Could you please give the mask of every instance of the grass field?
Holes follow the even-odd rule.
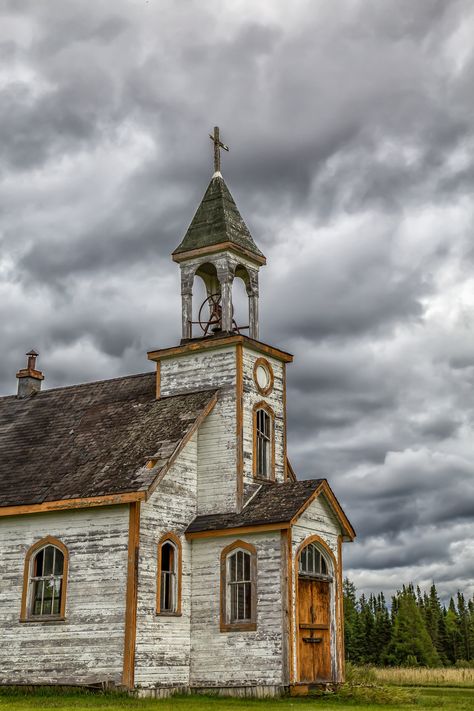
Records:
[[[0,711],[31,711],[39,709],[43,711],[138,711],[337,711],[356,708],[360,711],[374,711],[379,708],[388,711],[395,711],[401,708],[412,708],[417,711],[433,711],[438,708],[447,711],[474,711],[474,689],[460,688],[423,688],[404,690],[393,688],[386,694],[377,696],[377,691],[372,689],[347,689],[339,694],[322,696],[315,698],[289,698],[270,700],[257,700],[225,699],[213,697],[176,697],[166,700],[137,700],[125,696],[78,693],[55,694],[51,692],[35,693],[8,693],[4,690],[0,691]],[[390,699],[390,691],[395,698]]]
[[[399,686],[431,686],[469,687],[474,688],[474,668],[444,668],[440,669],[420,668],[370,668],[370,671],[379,684],[393,684]]]

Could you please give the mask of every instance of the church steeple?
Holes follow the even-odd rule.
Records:
[[[199,336],[213,335],[218,332],[231,333],[243,329],[233,320],[232,285],[235,278],[240,278],[244,281],[249,299],[249,323],[248,327],[250,338],[258,339],[258,272],[260,267],[266,263],[265,257],[255,243],[220,172],[220,149],[230,150],[220,140],[217,126],[212,137],[214,145],[214,174],[199,206],[182,241],[172,254],[173,260],[180,264],[182,301],[182,338],[187,340],[193,337],[192,305],[192,295],[195,276],[200,276],[205,283],[208,299],[204,308],[210,312],[204,323],[200,318],[202,331]]]

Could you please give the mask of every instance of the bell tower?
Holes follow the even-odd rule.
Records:
[[[219,128],[215,126],[214,133],[210,137],[214,145],[214,173],[202,200],[181,243],[172,254],[173,260],[179,264],[181,272],[182,316],[182,341],[209,336],[243,333],[256,341],[259,337],[258,300],[258,277],[260,267],[266,263],[265,257],[255,243],[222,176],[220,169],[220,149],[228,151],[228,147],[220,141]],[[234,310],[232,300],[232,286],[235,278],[243,279],[248,297],[248,324],[238,324],[234,318]],[[201,277],[205,285],[207,297],[197,312],[197,320],[193,321],[193,287],[196,275]]]

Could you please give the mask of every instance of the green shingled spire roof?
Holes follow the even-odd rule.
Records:
[[[173,253],[173,258],[195,250],[203,250],[221,245],[243,252],[261,263],[265,263],[265,257],[256,245],[249,231],[240,214],[233,198],[221,174],[217,171],[212,178],[204,196],[181,243]]]

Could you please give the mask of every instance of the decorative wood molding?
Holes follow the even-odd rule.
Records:
[[[121,494],[114,494],[102,496],[68,499],[44,502],[40,504],[35,504],[0,507],[0,517],[5,516],[11,516],[47,512],[61,510],[88,508],[113,505],[126,504],[147,499],[147,494],[143,490],[136,492],[129,492]]]
[[[20,619],[21,622],[41,622],[64,621],[65,617],[69,560],[69,553],[67,547],[57,538],[50,536],[46,536],[31,546],[25,556],[22,593]],[[30,569],[32,557],[40,550],[48,545],[52,545],[61,551],[64,557],[63,570],[60,605],[60,610],[58,615],[43,616],[45,618],[30,616],[28,606]]]
[[[339,581],[340,575],[338,563],[336,558],[326,542],[318,534],[314,534],[307,537],[299,546],[296,552],[294,559],[295,593],[295,629],[299,630],[299,561],[302,550],[312,543],[316,543],[330,559],[333,570],[333,580],[328,584],[332,584],[336,587],[334,591],[335,597],[335,605],[336,615],[340,615],[340,609],[338,605],[338,600],[340,585]],[[296,661],[296,677],[295,682],[298,684],[300,677],[299,641],[296,637],[295,643]],[[337,619],[336,621],[336,645],[339,649],[339,641],[337,633]]]
[[[175,534],[171,532],[167,532],[159,540],[157,546],[157,573],[156,586],[156,615],[163,616],[181,616],[182,612],[181,606],[182,602],[182,546],[180,538]],[[177,597],[176,604],[176,611],[172,612],[168,611],[161,611],[161,584],[162,560],[161,553],[163,544],[170,541],[175,547],[177,557],[176,564],[176,572],[177,580],[176,593]]]
[[[255,546],[242,540],[237,540],[227,546],[221,551],[220,566],[220,632],[246,631],[255,631],[257,627],[257,552]],[[251,620],[248,622],[240,622],[232,623],[227,621],[227,558],[234,550],[242,549],[250,553],[251,557]]]
[[[258,401],[253,407],[253,415],[252,419],[253,423],[253,452],[252,456],[253,476],[257,481],[275,481],[275,413],[269,404],[264,401]],[[271,453],[270,474],[267,479],[257,475],[257,411],[261,409],[266,411],[270,417],[271,421],[271,427],[270,431],[271,441],[270,445]]]
[[[255,361],[253,371],[253,376],[254,382],[259,393],[264,396],[268,396],[272,392],[274,385],[274,374],[273,369],[270,363],[267,359],[262,357],[258,357]],[[262,388],[259,384],[257,378],[257,370],[259,366],[264,367],[268,371],[269,379],[269,383],[266,388]]]
[[[195,339],[178,346],[162,349],[158,349],[147,352],[148,359],[152,361],[156,361],[172,357],[186,356],[190,353],[212,349],[229,347],[239,343],[253,351],[272,357],[282,362],[287,363],[293,361],[293,355],[241,334],[217,336]]]
[[[287,565],[288,587],[288,598],[287,602],[288,606],[288,613],[289,655],[289,682],[290,684],[294,682],[294,656],[295,652],[294,627],[294,601],[293,578],[292,538],[292,530],[290,527],[287,531]]]
[[[185,252],[172,253],[172,260],[178,263],[185,261],[191,258],[209,255],[217,252],[226,251],[231,251],[238,255],[243,255],[255,263],[262,265],[266,265],[266,257],[258,255],[235,243],[229,241],[225,241],[217,244],[185,251]]]
[[[140,502],[134,502],[130,504],[129,517],[128,556],[126,598],[125,621],[124,649],[122,683],[127,688],[131,690],[134,686],[136,636],[137,606],[138,573],[140,534]]]

